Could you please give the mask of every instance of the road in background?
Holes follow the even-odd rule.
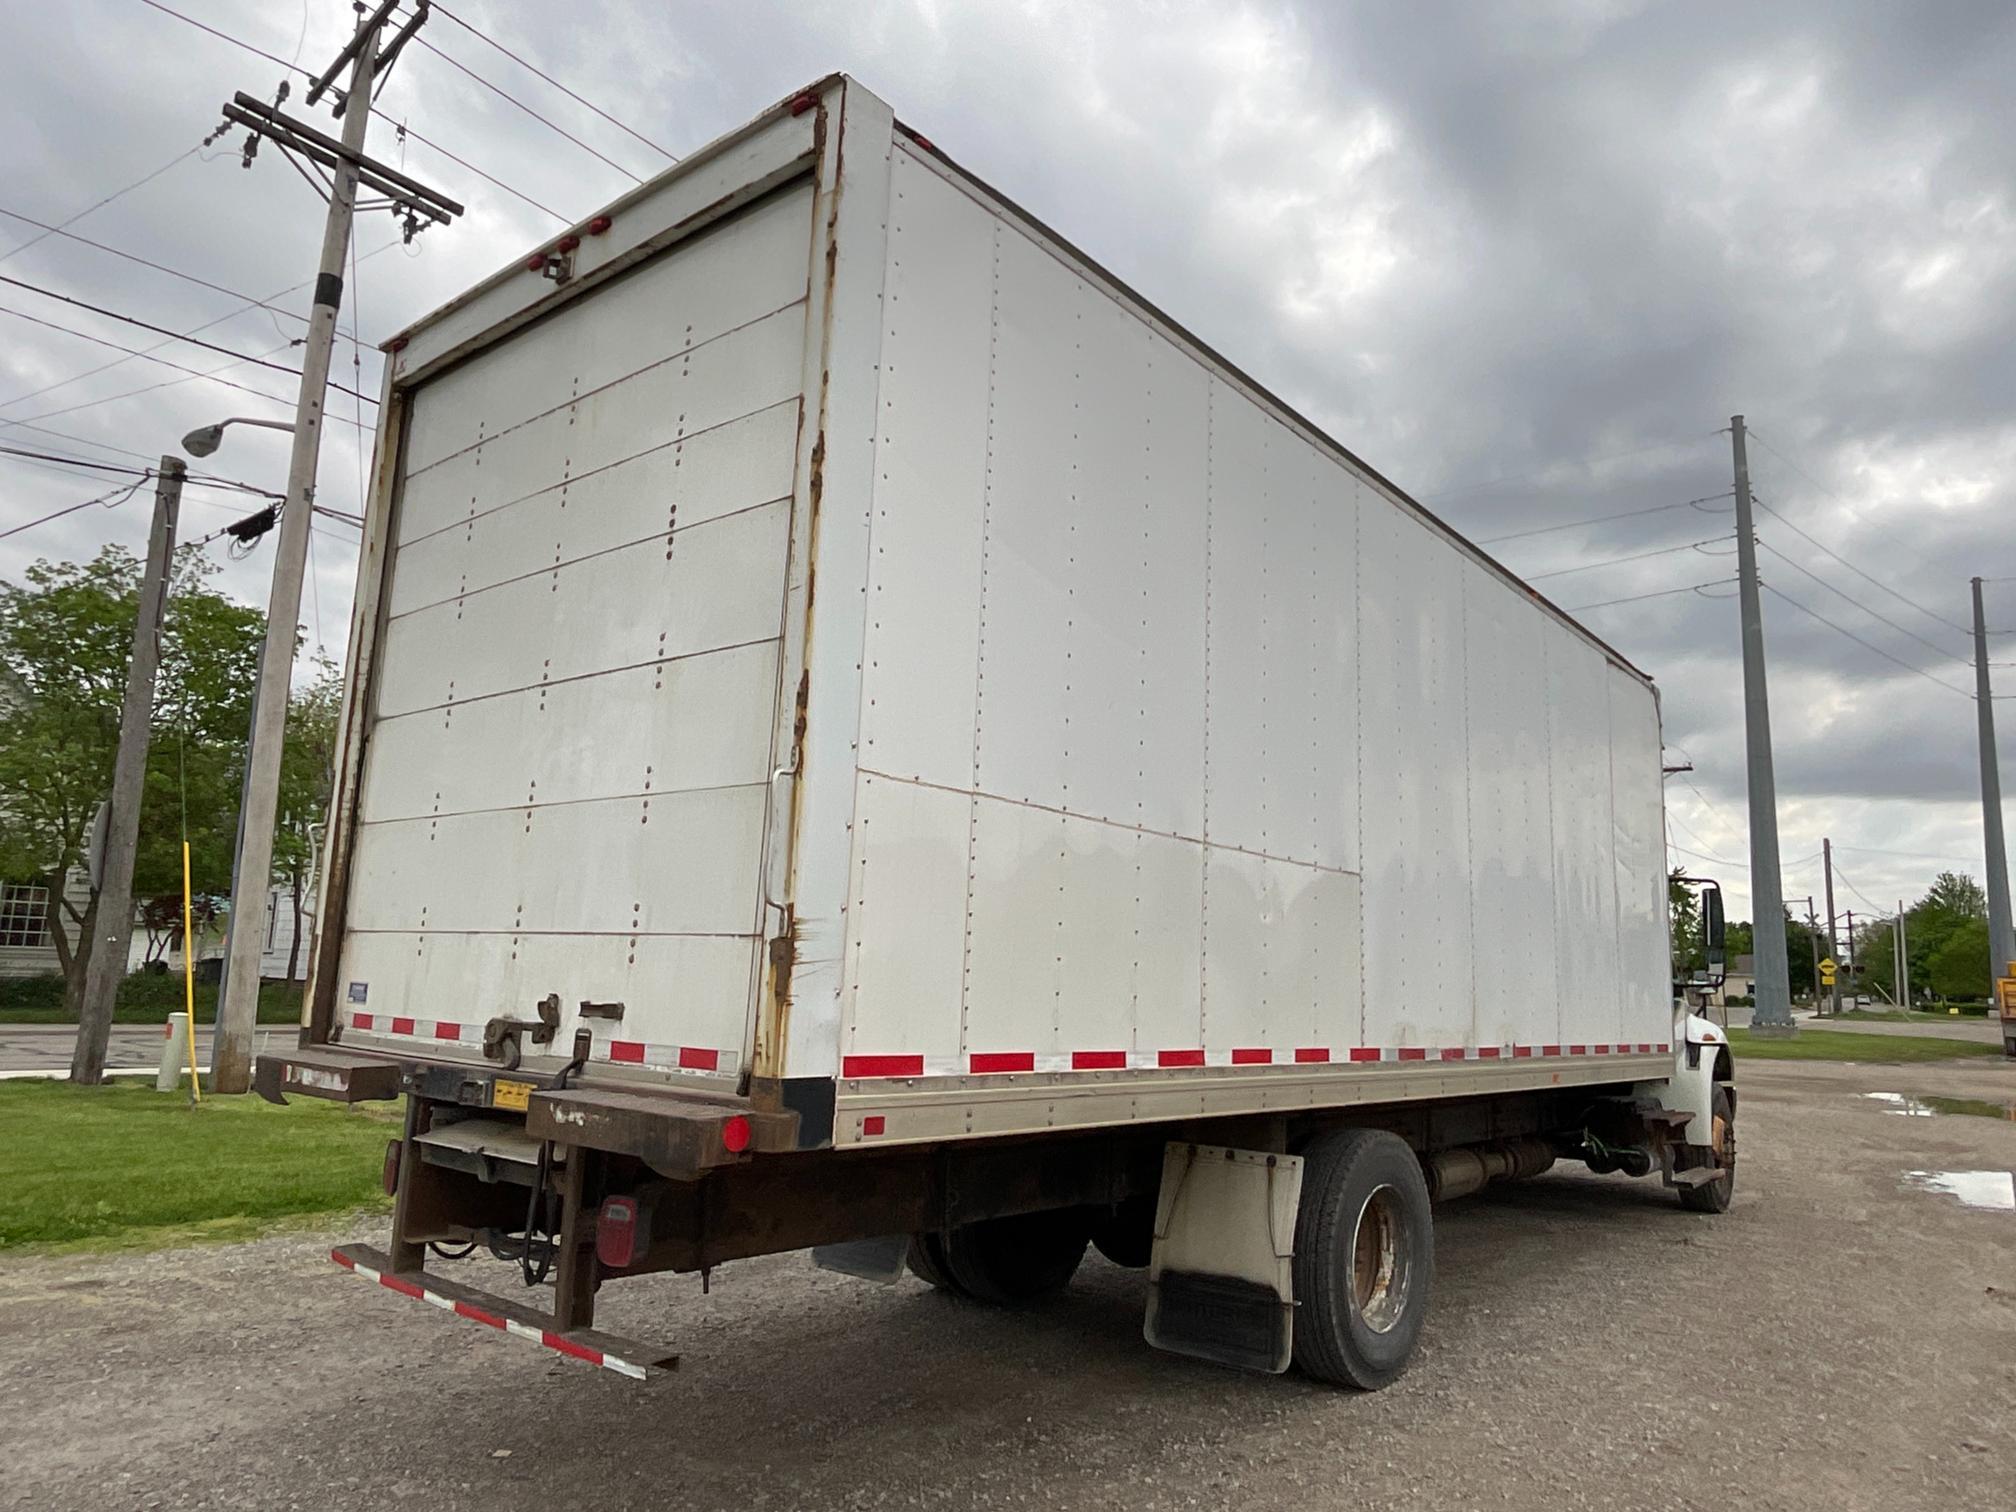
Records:
[[[75,1025],[0,1025],[0,1076],[45,1072],[54,1075],[67,1075],[76,1036]],[[105,1064],[109,1069],[144,1068],[151,1072],[158,1067],[165,1031],[162,1025],[113,1025]],[[290,1025],[262,1026],[255,1037],[255,1052],[271,1038],[275,1045],[293,1044],[298,1032]],[[198,1063],[207,1078],[212,1029],[199,1025],[196,1034]]]

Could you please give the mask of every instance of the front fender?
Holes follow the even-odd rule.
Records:
[[[1661,1107],[1694,1114],[1679,1136],[1686,1144],[1706,1147],[1711,1144],[1714,1085],[1733,1080],[1733,1059],[1724,1029],[1703,1016],[1690,1014],[1684,1018],[1673,1075],[1659,1096]]]

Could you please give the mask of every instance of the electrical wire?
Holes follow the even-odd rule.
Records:
[[[5,306],[0,306],[0,315],[7,315],[99,345],[140,357],[193,378],[206,379],[232,389],[278,404],[291,406],[292,401],[218,375],[223,370],[207,371],[190,368],[162,357],[126,347],[58,323],[45,320]],[[247,357],[238,357],[228,367],[238,362],[255,360]],[[54,414],[71,412],[65,410],[46,413]],[[334,416],[348,423],[347,417]]]
[[[1969,659],[1956,656],[1947,649],[1913,632],[1868,606],[1819,576],[1792,557],[1773,546],[1759,534],[1756,539],[1759,546],[1818,584],[1894,630],[1931,650],[1943,660],[1971,666]]]
[[[1979,858],[1969,857],[1965,858],[1931,853],[1923,853],[1854,845],[1837,842],[1833,849],[1895,857],[1941,861],[1961,865],[1971,865]]]
[[[55,520],[98,504],[115,507],[129,498],[148,480],[144,477],[80,503],[69,505],[15,527],[0,531],[0,541]]]
[[[243,301],[243,308],[259,308],[277,316],[284,316],[305,326],[309,318],[271,302],[304,288],[313,282],[312,278],[294,284],[265,300],[256,299],[239,291],[117,247],[55,227],[15,210],[0,205],[0,216],[22,221],[59,235],[66,239],[164,274],[201,288],[224,294]],[[402,238],[394,238],[362,256],[367,260],[402,244]],[[229,319],[243,309],[219,318]]]
[[[498,85],[481,75],[431,43],[423,36],[416,34],[411,39],[417,46],[441,59],[470,79],[486,88],[550,130],[636,183],[642,183],[642,177],[604,154],[520,100]]]
[[[468,162],[456,154],[421,134],[418,130],[407,124],[399,123],[396,128],[401,137],[408,137],[453,163],[547,215],[567,225],[574,224],[574,218],[557,211]]]
[[[200,150],[200,146],[191,146],[143,177],[104,197],[55,226],[42,227],[39,234],[0,253],[0,261],[5,261],[35,245],[50,235],[59,233],[65,228],[90,215],[157,178]]]
[[[1634,553],[1523,576],[1530,583],[1600,568],[1652,558],[1715,544],[1720,537]]]
[[[1719,494],[1705,497],[1575,520],[1553,525],[1477,539],[1473,544],[1485,546],[1625,519],[1636,518],[1687,507],[1695,507],[1729,495]]]
[[[1768,583],[1761,583],[1762,588],[1813,619],[1889,661],[1938,685],[1970,699],[1974,698],[1974,694],[1942,679],[1925,669],[1902,659],[1866,640],[1822,615]]]
[[[316,76],[310,71],[241,39],[198,21],[156,0],[140,0],[144,4],[167,15],[191,25],[215,38],[275,64],[290,72],[312,80]],[[571,225],[571,219],[547,208],[493,176],[477,168],[437,145],[409,126],[400,126],[400,131],[496,186]]]
[[[1734,581],[1734,579],[1717,579],[1702,583],[1572,607],[1566,612],[1573,613],[1582,613],[1590,610],[1692,592],[1697,593],[1706,588],[1717,586]]]
[[[25,281],[0,274],[0,283],[18,287],[113,320],[119,321],[245,363],[250,363],[297,378],[301,376],[300,370],[261,357],[248,354],[183,333]],[[121,348],[107,341],[105,344],[134,357],[153,358],[154,348],[145,351]],[[332,381],[331,386],[362,399],[368,397],[355,389]],[[87,335],[86,339],[101,340]]]
[[[1749,500],[1801,540],[1816,550],[1834,558],[1866,583],[1874,583],[1888,595],[1901,603],[1906,603],[1927,619],[1935,619],[1950,629],[1955,629],[1967,637],[1974,638],[1974,631],[1922,605],[1913,599],[1906,599],[1890,585],[1878,577],[1872,577],[1838,550],[1813,538],[1784,517],[1753,493]]]
[[[681,158],[591,102],[437,2],[431,6],[432,11],[460,27],[572,99],[596,115],[675,164]]]

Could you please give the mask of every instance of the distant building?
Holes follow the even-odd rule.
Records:
[[[1715,1006],[1726,1006],[1730,998],[1750,998],[1754,996],[1755,984],[1755,972],[1754,955],[1743,954],[1735,957],[1726,965],[1723,985],[1711,995],[1710,1002]]]

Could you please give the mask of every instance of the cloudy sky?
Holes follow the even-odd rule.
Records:
[[[377,393],[376,341],[644,177],[826,71],[852,71],[954,157],[1054,226],[1569,608],[1658,678],[1670,755],[1696,767],[1668,785],[1677,860],[1727,879],[1747,913],[1740,664],[1727,507],[1730,413],[1752,423],[1788,897],[1818,890],[1821,835],[1838,844],[1841,907],[1889,908],[1944,866],[1981,874],[1967,578],[2016,576],[2010,493],[2016,481],[2016,9],[2003,4],[1693,3],[1021,4],[910,0],[831,4],[460,0],[432,20],[383,93],[370,148],[468,204],[466,218],[404,250],[382,214],[361,222],[352,300],[362,347],[338,343],[337,380]],[[304,312],[322,224],[319,202],[270,149],[246,172],[229,141],[195,151],[235,88],[270,98],[283,69],[140,0],[7,1],[9,44],[0,59],[0,274],[290,365],[301,323],[246,301]],[[285,375],[180,344],[155,354],[276,397],[260,397],[86,340],[149,348],[160,338],[9,283],[0,285],[0,445],[134,464],[224,414],[288,415]],[[337,0],[165,0],[173,10],[281,59],[319,68],[348,35],[352,7]],[[145,494],[0,539],[0,574],[146,536]],[[0,456],[0,530],[105,493],[118,476]],[[308,635],[341,651],[356,533],[332,520],[315,532]],[[284,480],[285,437],[240,429],[203,468],[273,488]],[[355,510],[361,493],[357,427],[336,422],[322,456],[322,501]],[[243,511],[228,493],[192,489],[184,534],[211,531]],[[222,574],[227,590],[263,604],[271,543]],[[487,35],[637,132],[600,118],[489,45]],[[2015,580],[1989,585],[1991,626],[2016,629]],[[75,240],[78,236],[209,282],[208,288]],[[336,395],[331,413],[366,424],[373,408]],[[2005,761],[2016,748],[2014,700],[2002,705]],[[2016,693],[2016,634],[1996,650]]]

